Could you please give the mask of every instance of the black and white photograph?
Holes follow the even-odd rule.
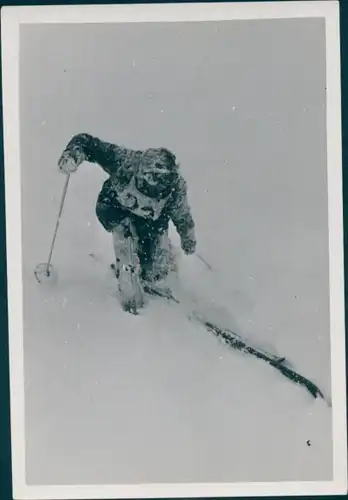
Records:
[[[339,2],[306,2],[16,7],[2,8],[2,57],[11,410],[12,469],[15,499],[216,497],[342,494],[347,492],[346,403],[342,191]]]

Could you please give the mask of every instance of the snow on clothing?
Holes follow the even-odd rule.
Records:
[[[193,253],[196,245],[195,234],[195,226],[188,201],[186,182],[180,172],[174,154],[165,148],[151,148],[144,151],[130,149],[106,142],[87,134],[78,134],[72,138],[66,147],[58,163],[60,169],[67,173],[73,172],[84,161],[96,163],[109,175],[99,194],[96,206],[96,214],[103,227],[113,235],[117,270],[123,265],[130,265],[133,270],[139,265],[143,274],[152,273],[152,279],[167,274],[172,261],[168,231],[170,219],[176,228],[181,239],[181,246],[186,253]],[[137,256],[139,262],[134,261],[134,252]]]

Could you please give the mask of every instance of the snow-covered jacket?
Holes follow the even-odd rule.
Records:
[[[175,168],[176,172],[175,181],[168,191],[160,197],[155,199],[146,197],[136,189],[134,180],[144,155],[144,151],[127,148],[103,141],[86,133],[74,135],[67,145],[61,157],[72,159],[77,167],[84,161],[98,164],[108,174],[119,203],[136,215],[155,220],[165,210],[181,237],[182,247],[191,253],[195,247],[195,225],[188,200],[187,189],[187,184],[180,171],[174,154],[166,148],[151,149],[151,155],[165,155]],[[141,208],[143,204],[152,205],[151,213],[141,213]],[[134,209],[129,202],[129,198],[134,196],[138,200]],[[142,203],[145,197],[147,202]],[[60,159],[58,165],[62,164]]]

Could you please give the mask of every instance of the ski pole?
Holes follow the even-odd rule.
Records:
[[[65,200],[68,187],[69,180],[70,178],[70,174],[67,174],[66,180],[64,185],[62,197],[61,201],[58,215],[56,224],[53,238],[51,246],[48,260],[46,270],[46,275],[49,276],[49,272],[50,264],[52,258],[53,250],[57,234],[61,216],[62,213]]]
[[[195,253],[196,256],[209,270],[213,270],[212,266],[199,254],[197,253]]]

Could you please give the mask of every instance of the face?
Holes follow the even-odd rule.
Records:
[[[161,183],[165,184],[170,177],[171,173],[167,166],[160,162],[155,162],[154,164],[143,167],[141,174],[145,182],[152,186],[159,185],[157,184]]]
[[[137,176],[138,186],[139,190],[142,190],[146,194],[150,196],[156,196],[169,190],[170,190],[176,178],[175,164],[169,161],[165,154],[160,154],[155,150],[149,150],[143,158],[141,162]]]

